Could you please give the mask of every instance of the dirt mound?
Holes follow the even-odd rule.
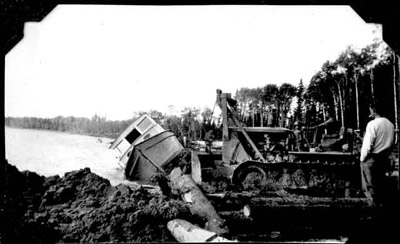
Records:
[[[27,171],[20,172],[16,167],[5,162],[4,168],[5,172],[4,187],[4,193],[0,202],[0,243],[18,243],[25,242],[36,243],[40,242],[47,243],[51,243],[55,241],[55,235],[51,226],[47,224],[41,225],[33,221],[34,212],[37,210],[41,202],[41,198],[46,189],[46,178],[35,173]]]
[[[63,178],[57,178],[49,179],[47,183],[47,189],[43,196],[41,206],[50,206],[60,204],[82,202],[82,200],[86,200],[88,202],[92,202],[93,199],[100,199],[106,195],[108,190],[111,189],[111,185],[109,181],[95,174],[91,173],[90,168],[84,168],[84,169],[67,173],[65,175]]]
[[[10,219],[9,223],[0,225],[0,243],[7,243],[20,241],[25,242],[45,243],[64,242],[169,242],[175,241],[166,226],[168,221],[175,218],[191,219],[191,215],[188,206],[179,200],[168,198],[160,193],[151,192],[145,188],[133,189],[125,185],[111,186],[109,181],[91,172],[89,168],[67,173],[62,178],[55,176],[46,178],[31,172],[20,172],[14,167],[6,163],[6,190],[6,201],[1,213],[1,219]]]

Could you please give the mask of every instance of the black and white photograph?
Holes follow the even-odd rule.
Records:
[[[397,230],[400,222],[399,140],[400,108],[400,39],[397,34],[400,13],[394,5],[341,3],[328,5],[315,1],[300,1],[295,5],[282,5],[276,1],[234,2],[176,2],[96,1],[13,1],[1,2],[2,24],[4,118],[3,144],[4,162],[0,172],[0,243],[181,243],[185,242],[298,243],[395,243],[400,240]]]

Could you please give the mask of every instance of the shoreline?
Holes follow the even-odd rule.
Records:
[[[83,133],[71,132],[67,131],[51,130],[42,129],[26,128],[21,127],[5,126],[5,129],[12,129],[29,130],[36,131],[51,132],[64,134],[79,135],[92,137],[106,139],[115,140],[118,135],[116,133],[115,139],[114,137],[110,137],[105,135],[92,135]]]

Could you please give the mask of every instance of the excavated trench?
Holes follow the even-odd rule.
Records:
[[[1,210],[0,243],[31,243],[84,242],[88,243],[111,242],[177,242],[166,227],[169,220],[176,219],[184,219],[203,228],[205,220],[193,215],[188,206],[181,198],[171,192],[165,179],[159,176],[160,188],[138,187],[134,189],[125,185],[111,186],[109,181],[93,173],[87,168],[67,173],[62,177],[44,177],[28,171],[20,172],[13,166],[6,163],[5,193]],[[284,190],[271,191],[267,188],[249,191],[238,191],[225,177],[219,177],[217,172],[212,180],[203,182],[201,188],[229,229],[229,233],[224,236],[228,239],[242,241],[305,241],[325,239],[345,240],[350,237],[354,240],[362,240],[364,231],[377,226],[371,218],[373,214],[363,198],[337,198],[315,197],[290,193]],[[391,218],[398,216],[398,211],[390,214]],[[244,206],[247,211],[244,215]]]

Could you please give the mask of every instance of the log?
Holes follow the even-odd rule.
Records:
[[[214,193],[206,194],[207,197],[212,198],[226,200],[234,199],[238,199],[244,201],[248,201],[252,198],[259,197],[260,193],[255,191],[253,192],[232,192]],[[278,191],[263,191],[263,197],[283,197],[289,194],[286,191],[282,190]]]
[[[228,222],[231,220],[239,221],[243,221],[243,223],[250,221],[251,221],[250,213],[245,213],[245,207],[243,207],[243,209],[235,211],[222,211],[217,213],[221,216],[221,217],[225,219],[226,222]],[[250,209],[250,208],[247,204],[248,209]]]
[[[224,221],[218,214],[215,209],[205,196],[200,189],[196,184],[192,178],[190,174],[183,174],[180,168],[177,167],[172,170],[170,174],[170,178],[171,184],[172,189],[178,192],[182,198],[184,202],[189,204],[191,213],[202,218],[207,220],[205,227],[205,229],[212,231],[218,234],[228,233],[228,229],[223,227]]]
[[[192,151],[191,154],[191,174],[193,179],[197,185],[201,185],[202,181],[201,170],[201,164],[198,156],[197,153],[196,153]]]
[[[223,211],[242,211],[244,205],[248,204],[251,205],[252,199],[260,196],[257,192],[243,192],[239,193],[235,192],[226,192],[224,193],[223,193],[206,194],[206,196],[213,205],[218,211],[218,212]],[[277,192],[271,193],[273,192],[269,193],[263,193],[263,195],[270,197],[274,197],[281,196],[281,194]]]
[[[371,213],[371,208],[368,207],[367,201],[363,199],[351,198],[308,197],[266,198],[258,197],[256,198],[252,198],[250,202],[244,205],[242,209],[243,215],[248,218],[261,219],[267,216],[271,221],[275,218],[283,218],[287,215],[292,216],[293,219],[298,218],[294,216],[313,215],[312,218],[306,219],[311,221],[318,218],[324,218],[324,216],[330,216],[330,218],[336,218],[336,215],[341,218],[351,218],[354,216]],[[220,213],[221,216],[228,220],[229,218]],[[346,217],[341,216],[346,214]]]
[[[212,237],[216,236],[216,233],[202,229],[184,220],[180,219],[176,219],[168,222],[167,227],[171,232],[171,233],[178,242],[205,242]]]
[[[190,222],[180,219],[175,219],[168,222],[167,227],[171,232],[171,233],[178,242],[194,242],[198,243],[205,242],[234,242],[232,241],[217,235],[217,233],[203,229],[190,223]]]
[[[279,208],[283,207],[296,208],[333,208],[331,207],[339,208],[337,207],[344,208],[348,207],[355,208],[363,208],[368,207],[367,199],[363,198],[343,198],[321,197],[304,197],[306,196],[299,197],[294,195],[289,197],[271,197],[267,198],[263,197],[256,197],[252,198],[249,204],[251,207],[256,206],[267,208],[265,207],[271,208],[275,207]]]

